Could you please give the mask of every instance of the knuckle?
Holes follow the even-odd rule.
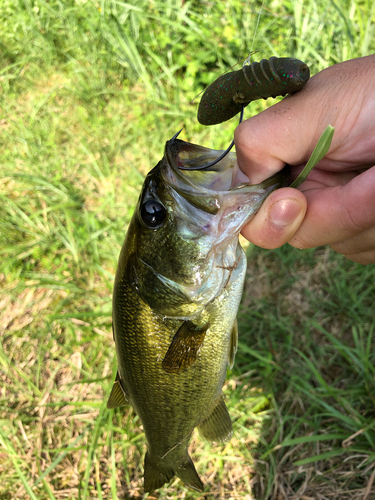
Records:
[[[304,250],[302,249],[307,249],[315,247],[317,245],[311,244],[310,244],[303,238],[301,229],[300,231],[299,229],[296,233],[288,242],[291,246],[297,249]]]
[[[363,265],[370,265],[375,263],[375,250],[371,250],[373,251],[362,252],[357,254],[353,254],[345,255],[345,257],[354,262]]]
[[[339,242],[335,242],[330,245],[333,250],[338,253],[343,254],[341,255],[353,254],[353,244],[352,244],[348,241],[341,241]],[[358,249],[359,253],[360,249]]]
[[[234,139],[236,147],[240,148],[247,151],[251,156],[257,156],[264,153],[263,145],[264,146],[263,136],[259,134],[259,130],[256,125],[254,117],[247,121],[243,122],[237,126],[234,132]]]
[[[370,220],[362,210],[360,211],[356,210],[356,208],[352,206],[350,207],[343,204],[342,207],[343,209],[341,213],[341,224],[343,228],[351,233],[359,233],[364,231],[368,229],[372,225],[373,221]]]

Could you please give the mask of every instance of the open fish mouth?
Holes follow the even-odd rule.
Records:
[[[163,173],[163,177],[168,184],[175,189],[187,191],[204,192],[212,195],[213,192],[224,195],[226,193],[254,193],[263,190],[268,191],[284,185],[289,175],[289,168],[287,167],[281,171],[257,185],[251,185],[246,175],[239,170],[235,152],[230,152],[216,164],[204,170],[198,170],[199,168],[212,162],[218,158],[223,152],[222,150],[214,150],[190,143],[177,139],[172,139],[166,143],[164,158],[170,169],[165,169]],[[184,170],[179,169],[184,166]],[[191,170],[185,168],[187,167],[191,168]]]
[[[174,138],[166,143],[164,156],[161,165],[161,175],[174,201],[173,210],[176,230],[188,235],[187,227],[194,237],[210,236],[211,242],[203,253],[221,252],[225,246],[237,244],[236,240],[241,230],[258,211],[266,197],[274,190],[286,185],[289,174],[289,167],[281,171],[257,185],[250,185],[249,180],[245,182],[238,175],[238,169],[235,153],[230,152],[216,164],[200,171],[195,168],[207,165],[222,155],[222,151],[210,149]],[[180,167],[191,167],[191,170],[185,169],[181,170]]]
[[[196,170],[196,168],[209,164],[221,155],[222,151],[207,148],[176,139],[172,139],[166,143],[162,167],[162,178],[179,199],[211,215],[221,214],[223,225],[231,219],[230,230],[238,234],[242,228],[258,210],[266,197],[275,189],[286,185],[289,174],[289,166],[259,184],[255,185],[250,184],[248,179],[238,168],[235,153],[231,152],[213,166],[203,170]],[[180,167],[191,167],[191,170],[187,169],[181,170]],[[237,220],[233,228],[233,219]]]

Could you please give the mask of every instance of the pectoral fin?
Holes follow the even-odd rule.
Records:
[[[198,429],[200,435],[209,441],[214,442],[222,442],[227,440],[231,437],[232,433],[232,425],[230,417],[222,396],[221,395],[219,402],[214,408],[210,415],[204,421],[199,424]]]
[[[107,409],[111,409],[122,406],[126,406],[128,404],[127,401],[126,395],[122,385],[120,379],[118,372],[117,373],[116,378],[109,397],[107,404]]]
[[[228,362],[229,368],[233,368],[235,356],[238,348],[238,325],[237,318],[234,323],[231,335],[231,340],[229,352],[228,357]]]
[[[175,335],[163,360],[162,366],[165,371],[169,373],[177,373],[193,364],[202,345],[207,331],[209,327],[209,323],[207,323],[203,326],[197,326],[191,321],[185,321],[181,326]]]

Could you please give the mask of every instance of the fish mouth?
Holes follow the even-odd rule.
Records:
[[[197,170],[217,159],[223,152],[223,150],[214,150],[174,138],[166,143],[164,159],[170,168],[164,169],[163,176],[166,182],[180,194],[187,193],[205,194],[211,196],[216,193],[220,196],[227,194],[254,193],[272,190],[278,187],[285,186],[290,172],[289,166],[259,184],[250,184],[249,180],[246,175],[239,170],[236,158],[236,153],[230,152],[216,164],[206,169]],[[180,167],[186,168],[182,171]],[[188,166],[192,170],[186,169]]]
[[[221,155],[223,151],[210,149],[177,139],[172,139],[166,143],[165,150],[165,157],[171,169],[170,184],[174,184],[174,187],[182,187],[189,188],[200,191],[228,191],[231,186],[236,157],[235,153],[229,152],[223,159],[213,166],[203,170],[197,170],[217,159]],[[180,167],[186,168],[181,171]],[[188,166],[191,170],[186,169]]]

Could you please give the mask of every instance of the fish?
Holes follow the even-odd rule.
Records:
[[[274,190],[285,185],[289,174],[288,167],[257,185],[250,185],[247,178],[239,172],[235,153],[230,153],[213,166],[203,170],[195,170],[219,158],[222,152],[186,142],[175,137],[166,143],[163,158],[146,176],[119,258],[113,293],[113,329],[118,365],[117,375],[107,405],[110,409],[130,403],[142,422],[147,442],[147,450],[144,462],[144,491],[151,492],[170,482],[176,475],[188,487],[202,492],[204,487],[188,452],[188,445],[194,429],[198,429],[200,436],[212,442],[224,442],[232,436],[232,425],[222,392],[228,367],[233,367],[238,342],[237,313],[242,293],[247,263],[245,253],[238,241],[241,228],[256,214],[266,197]]]

